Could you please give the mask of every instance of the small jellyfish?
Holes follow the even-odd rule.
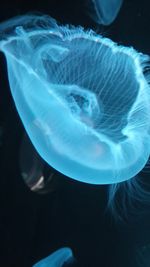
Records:
[[[31,191],[37,192],[41,194],[44,194],[48,192],[56,192],[59,186],[59,175],[56,175],[57,171],[51,168],[39,155],[36,151],[27,135],[28,134],[24,134],[21,144],[20,149],[19,158],[19,162],[20,172],[23,179],[26,185],[28,186]]]
[[[91,30],[85,30],[81,27],[67,26],[60,26],[51,17],[27,15],[15,18],[0,25],[1,38],[0,49],[6,56],[9,81],[12,95],[17,109],[26,130],[34,146],[42,158],[52,167],[70,178],[83,182],[94,184],[115,184],[132,178],[144,167],[149,157],[150,151],[150,89],[147,79],[142,72],[147,65],[149,57],[138,52],[131,48],[118,45],[109,39],[97,34]]]
[[[116,18],[121,7],[123,2],[123,0],[88,0],[88,12],[89,14],[95,22],[99,24],[108,25],[112,23]]]
[[[136,250],[136,257],[137,267],[149,267],[150,265],[150,244],[148,244],[146,245],[141,247],[137,247],[139,248]]]
[[[64,248],[62,248],[56,251],[49,256],[35,264],[35,265],[32,266],[35,267],[68,267],[72,265],[69,265],[69,264],[74,261],[73,255],[71,249],[66,247]]]

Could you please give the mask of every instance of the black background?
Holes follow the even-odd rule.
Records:
[[[69,179],[62,175],[56,174],[59,178],[59,185],[55,191],[51,193],[43,195],[31,192],[24,182],[20,174],[19,163],[19,149],[24,131],[24,129],[19,117],[12,99],[8,83],[5,59],[1,53],[0,58],[0,130],[1,134],[0,143],[1,154],[0,169],[0,267],[14,266],[25,267],[31,266],[36,262],[61,247],[68,246],[72,248],[74,254],[81,266],[97,267],[137,267],[135,260],[135,251],[137,247],[150,243],[150,215],[146,217],[143,216],[137,223],[130,223],[123,225],[117,225],[111,220],[109,216],[104,216],[106,204],[106,198],[107,186],[95,186],[83,184]],[[106,36],[111,38],[121,44],[132,46],[143,53],[150,54],[150,5],[149,0],[125,0],[120,12],[115,22],[111,25],[107,27],[98,27],[86,14],[84,1],[74,0],[44,0],[28,1],[22,0],[18,1],[10,0],[1,1],[0,12],[0,21],[3,21],[11,17],[23,14],[29,11],[39,11],[48,14],[63,24],[68,23],[90,27]]]

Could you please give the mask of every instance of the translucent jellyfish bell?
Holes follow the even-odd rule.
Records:
[[[68,264],[74,261],[74,258],[72,252],[70,248],[65,247],[63,248],[62,248],[56,251],[49,256],[35,264],[33,267],[64,267],[71,266]]]
[[[129,179],[134,176],[143,168],[147,161],[150,153],[150,138],[149,134],[150,120],[150,89],[148,83],[143,74],[143,69],[146,65],[148,57],[130,48],[120,46],[108,39],[104,38],[90,30],[86,32],[82,27],[64,26],[58,26],[54,20],[48,17],[24,16],[2,24],[0,29],[4,36],[0,43],[0,48],[4,53],[7,59],[8,73],[11,91],[19,114],[26,130],[34,146],[43,159],[55,169],[69,177],[80,181],[95,184],[102,184],[117,183]]]
[[[136,258],[137,266],[140,267],[149,267],[150,265],[150,244],[147,244],[142,247],[138,247],[136,250]]]
[[[121,7],[123,2],[123,0],[88,0],[88,5],[89,12],[88,12],[90,16],[91,16],[93,20],[99,24],[108,25],[112,23],[116,18]]]

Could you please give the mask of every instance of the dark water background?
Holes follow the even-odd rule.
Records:
[[[135,260],[136,250],[150,243],[150,214],[144,215],[135,223],[128,223],[125,225],[117,225],[111,220],[109,216],[104,216],[107,186],[95,186],[83,184],[69,179],[64,176],[57,173],[55,175],[58,180],[58,184],[55,190],[48,194],[38,194],[30,191],[20,175],[19,162],[19,151],[22,138],[24,133],[24,129],[16,111],[10,92],[7,77],[6,64],[3,55],[0,55],[0,148],[1,152],[0,167],[0,267],[29,267],[40,259],[45,257],[55,250],[64,246],[68,246],[72,248],[74,254],[81,266],[90,267],[137,267]],[[0,4],[0,21],[3,21],[13,16],[23,14],[29,11],[39,11],[50,15],[62,23],[70,23],[87,27],[91,27],[121,44],[132,46],[143,53],[150,54],[150,0],[125,0],[120,12],[114,23],[107,27],[99,27],[86,15],[83,0],[41,0],[31,1],[20,0],[16,1],[12,0],[3,0]],[[147,173],[147,179],[150,177]]]

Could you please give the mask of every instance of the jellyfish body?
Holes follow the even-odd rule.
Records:
[[[62,248],[56,251],[49,256],[35,264],[35,265],[32,266],[35,267],[62,267],[67,266],[65,267],[70,266],[66,263],[70,263],[68,262],[73,261],[73,255],[71,249],[66,247],[67,248]]]
[[[142,247],[138,247],[136,251],[136,257],[137,267],[149,267],[150,265],[150,244],[146,245]]]
[[[93,19],[96,23],[100,24],[107,25],[111,24],[116,18],[121,7],[123,2],[123,0],[88,0],[89,6],[89,14]]]
[[[86,32],[82,27],[60,26],[52,19],[48,17],[29,16],[15,19],[11,22],[1,23],[0,30],[3,34],[3,38],[0,43],[0,49],[5,54],[7,61],[9,81],[12,94],[19,114],[26,130],[34,146],[43,159],[55,169],[69,177],[83,182],[95,184],[112,184],[127,180],[136,175],[144,166],[148,159],[150,151],[150,140],[149,131],[150,121],[149,117],[150,111],[150,89],[148,83],[143,74],[143,70],[149,57],[137,52],[132,48],[120,46],[108,39],[104,38],[90,30]],[[14,31],[10,28],[12,24]]]

